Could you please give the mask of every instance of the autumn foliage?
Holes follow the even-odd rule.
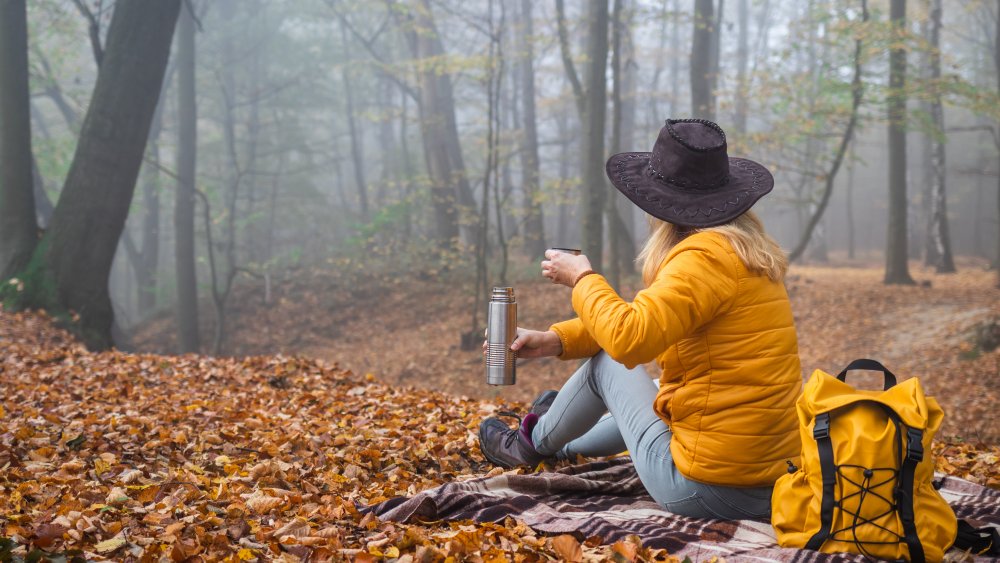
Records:
[[[396,383],[393,376],[354,373],[331,362],[278,355],[237,358],[89,352],[41,314],[0,312],[0,561],[23,558],[36,549],[53,557],[125,560],[368,560],[384,558],[430,561],[452,557],[471,561],[568,559],[667,560],[671,554],[643,547],[639,538],[607,546],[600,538],[545,537],[512,520],[497,524],[465,522],[406,525],[382,523],[359,511],[360,507],[441,484],[496,472],[480,455],[474,431],[481,420],[501,409],[524,407],[501,398],[476,400]],[[890,290],[868,281],[864,270],[819,271],[799,267],[788,281],[800,329],[803,362],[830,369],[871,341],[885,342],[899,374],[918,375],[942,401],[951,422],[936,449],[939,470],[1000,489],[1000,447],[974,444],[976,435],[993,437],[997,352],[980,351],[966,338],[975,320],[962,311],[990,314],[997,301],[976,276],[934,279],[934,286]],[[451,354],[454,378],[439,385],[450,388],[480,372],[477,355]],[[566,312],[557,303],[547,312],[525,292],[537,320]],[[546,376],[517,386],[522,389],[554,383]]]
[[[492,471],[478,451],[474,431],[480,420],[496,411],[498,405],[421,390],[383,385],[372,375],[359,376],[323,362],[283,356],[215,359],[193,356],[167,357],[116,352],[90,353],[39,314],[0,314],[0,346],[2,350],[0,433],[0,560],[23,556],[36,549],[59,558],[158,560],[298,560],[404,558],[429,561],[452,556],[477,560],[575,558],[575,553],[622,553],[627,559],[667,557],[643,548],[638,540],[603,547],[598,537],[582,543],[570,536],[545,538],[511,519],[501,524],[454,523],[414,526],[381,523],[359,512],[358,507]]]

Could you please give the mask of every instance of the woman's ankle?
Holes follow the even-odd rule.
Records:
[[[535,445],[532,436],[532,432],[540,417],[534,413],[528,413],[522,418],[520,428],[519,430],[522,435],[533,448]]]

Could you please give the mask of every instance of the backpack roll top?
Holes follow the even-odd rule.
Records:
[[[897,384],[894,375],[872,359],[852,363],[837,378],[817,369],[808,381],[796,405],[801,443],[800,468],[790,459],[789,473],[777,479],[772,500],[772,522],[780,546],[812,549],[827,553],[850,552],[881,559],[917,561],[940,561],[955,539],[958,521],[949,505],[932,486],[934,463],[930,445],[943,419],[943,411],[934,399],[925,395],[918,379],[912,378]],[[885,388],[880,391],[857,390],[843,380],[847,369],[876,369],[885,373]]]

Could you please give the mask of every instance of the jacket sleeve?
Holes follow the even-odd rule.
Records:
[[[549,328],[558,335],[562,344],[562,352],[557,358],[564,360],[580,359],[594,356],[601,350],[594,339],[584,326],[579,317],[569,320],[554,324]]]
[[[668,256],[651,285],[638,293],[632,303],[625,302],[601,275],[584,276],[573,290],[572,301],[583,327],[593,338],[599,348],[607,352],[612,358],[630,368],[651,361],[671,346],[689,336],[731,306],[738,288],[736,257],[716,241],[708,239],[696,244],[683,242]]]

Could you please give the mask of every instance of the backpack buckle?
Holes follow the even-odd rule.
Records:
[[[830,418],[829,413],[823,413],[816,416],[813,433],[814,439],[818,440],[828,438],[829,436]]]
[[[922,443],[923,430],[912,428],[907,428],[907,459],[918,462],[922,461],[924,453]]]

